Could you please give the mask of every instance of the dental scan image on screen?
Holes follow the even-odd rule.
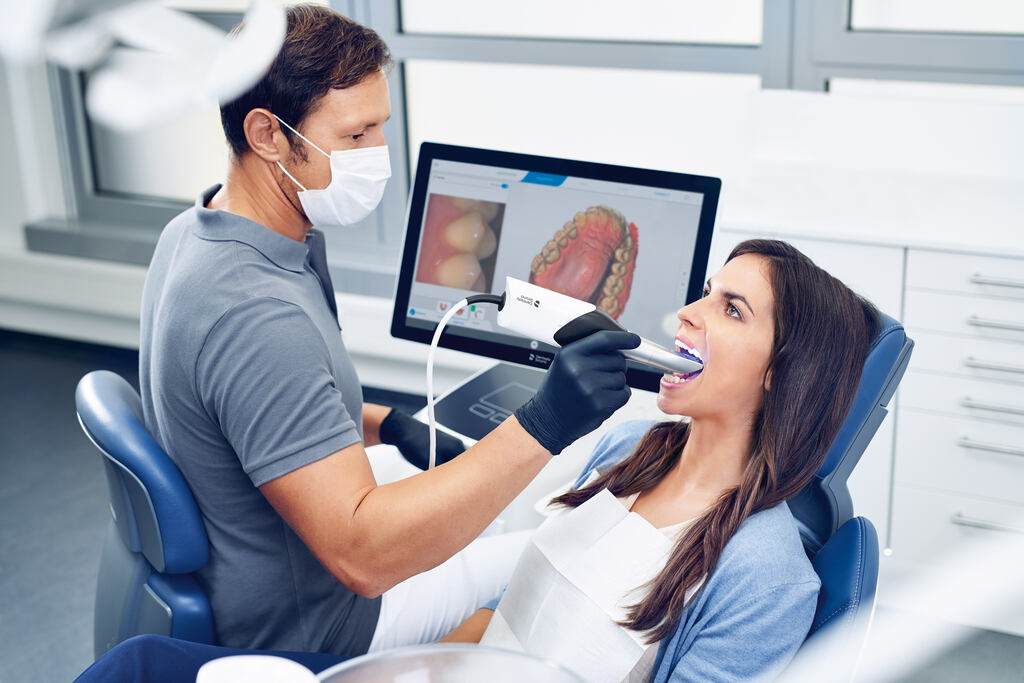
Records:
[[[413,279],[408,301],[407,324],[431,328],[452,304],[473,293],[502,293],[508,275],[594,304],[629,330],[655,342],[670,345],[677,323],[674,312],[685,305],[704,195],[700,193],[445,160],[432,159]],[[480,339],[496,339],[537,349],[537,344],[498,328],[496,307],[478,304],[458,313],[447,329],[453,333]]]

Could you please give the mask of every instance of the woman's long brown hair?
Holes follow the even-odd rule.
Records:
[[[766,376],[771,378],[755,421],[747,462],[739,485],[723,493],[715,504],[689,526],[675,545],[665,568],[652,580],[647,596],[629,609],[623,625],[646,634],[649,643],[669,637],[682,619],[686,592],[714,570],[724,547],[746,518],[790,498],[808,484],[823,461],[852,404],[869,347],[879,329],[880,319],[876,309],[788,243],[771,240],[749,240],[737,245],[727,260],[746,254],[758,254],[768,261],[773,294],[774,340]],[[575,508],[606,487],[617,497],[649,490],[677,464],[688,437],[688,422],[663,422],[652,427],[639,443],[633,454],[588,485],[555,498],[554,502]]]

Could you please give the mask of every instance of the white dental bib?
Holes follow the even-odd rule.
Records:
[[[521,651],[553,660],[571,669],[588,681],[649,680],[658,644],[646,645],[640,634],[617,624],[626,618],[626,608],[646,596],[645,585],[665,566],[675,541],[688,522],[659,531],[637,513],[628,510],[636,496],[620,502],[606,488],[578,507],[559,510],[535,531],[522,554],[508,586],[480,642],[485,645]]]

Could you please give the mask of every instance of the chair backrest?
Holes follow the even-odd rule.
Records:
[[[848,478],[887,413],[887,406],[905,372],[914,345],[899,322],[882,313],[880,330],[867,356],[854,402],[828,454],[812,481],[799,493],[787,502],[797,522],[805,549],[822,584],[815,616],[807,640],[812,642],[823,632],[836,632],[845,647],[835,653],[829,669],[836,680],[847,680],[853,671],[866,634],[878,580],[879,548],[877,534],[871,522],[864,517],[853,517],[853,504],[847,485]]]
[[[905,372],[914,344],[906,335],[901,323],[882,313],[881,326],[866,359],[858,390],[850,410],[828,454],[812,481],[799,493],[787,502],[798,524],[803,542],[809,556],[813,557],[830,537],[853,516],[853,504],[847,485],[848,478],[887,413],[887,406]]]
[[[143,425],[141,401],[136,391],[121,377],[109,371],[93,371],[81,379],[76,390],[76,407],[82,428],[101,453],[108,485],[113,520],[104,545],[97,588],[94,645],[97,656],[129,637],[143,633],[154,633],[209,643],[213,642],[212,614],[207,596],[192,573],[204,567],[209,558],[209,546],[203,522],[191,492],[180,471]]]

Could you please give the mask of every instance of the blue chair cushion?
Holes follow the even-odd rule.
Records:
[[[862,517],[854,517],[841,526],[812,560],[812,565],[822,582],[816,612],[808,638],[825,629],[853,627],[861,607],[873,604],[879,569],[879,549],[877,533],[870,521]]]

